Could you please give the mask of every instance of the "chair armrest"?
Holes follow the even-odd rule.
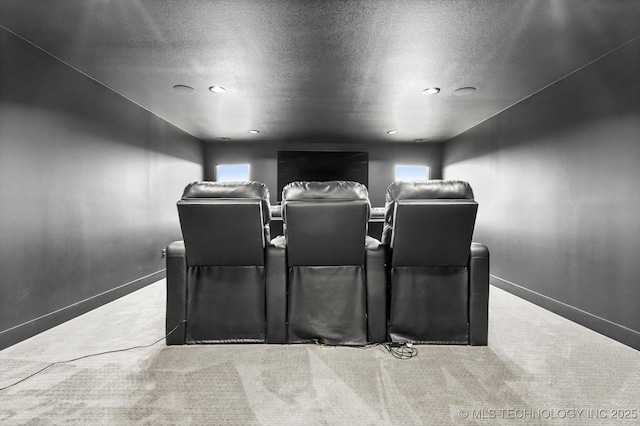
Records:
[[[286,319],[287,307],[287,281],[286,248],[283,246],[278,246],[270,245],[266,247],[266,306],[267,328],[267,343],[287,343]]]
[[[489,290],[489,251],[487,247],[479,243],[472,243],[470,252],[469,269],[470,284],[469,297],[470,345],[486,346],[488,339],[488,312]]]
[[[166,337],[166,345],[176,345],[185,344],[186,326],[186,305],[187,283],[187,268],[185,247],[183,241],[174,241],[167,247],[166,268],[167,301],[166,304],[166,334],[172,333]]]
[[[386,341],[387,329],[387,287],[385,265],[385,248],[382,244],[377,246],[369,245],[366,249],[366,280],[367,302],[368,338],[369,342],[376,343],[381,343]]]

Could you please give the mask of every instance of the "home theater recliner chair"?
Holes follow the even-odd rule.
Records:
[[[379,270],[383,270],[383,256],[367,258],[368,251],[365,246],[370,209],[367,187],[359,183],[346,181],[330,181],[326,182],[294,182],[284,187],[282,198],[282,212],[287,253],[288,281],[288,339],[290,343],[318,342],[335,345],[362,345],[377,338],[376,326],[384,328],[382,321],[385,308],[385,282],[383,273],[367,277],[367,263],[379,262]],[[368,311],[374,311],[372,324],[373,330],[369,330]]]
[[[284,305],[269,307],[266,295],[267,281],[266,263],[270,216],[269,192],[264,184],[256,182],[230,183],[208,182],[194,182],[186,187],[182,198],[177,205],[184,241],[174,242],[167,248],[167,344],[204,343],[235,343],[246,342],[262,343],[267,340],[266,309],[274,312],[284,309]],[[278,282],[269,287],[277,288],[283,278],[279,277]]]
[[[484,245],[471,242],[475,223],[477,208],[471,187],[466,182],[433,180],[424,182],[394,182],[387,189],[385,210],[385,221],[382,240],[387,248],[387,263],[390,299],[389,304],[388,332],[390,341],[404,343],[460,344],[487,345],[489,276],[489,253]]]

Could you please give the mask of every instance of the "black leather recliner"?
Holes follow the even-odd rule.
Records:
[[[389,341],[405,343],[462,344],[487,345],[489,274],[489,253],[485,245],[471,242],[478,207],[468,182],[434,180],[424,182],[394,182],[388,187],[386,195],[385,220],[382,239],[387,251],[387,266],[390,299],[388,325]]]
[[[186,187],[182,198],[177,205],[184,240],[171,243],[167,249],[167,305],[166,328],[168,333],[178,326],[167,338],[167,344],[204,343],[263,342],[268,341],[285,343],[284,314],[272,321],[271,329],[267,330],[267,311],[271,303],[273,312],[286,310],[284,266],[284,254],[270,259],[269,236],[270,210],[268,189],[264,184],[257,182],[224,183],[218,182],[193,182]],[[265,269],[270,260],[276,263],[271,276]],[[267,283],[273,279],[271,295],[267,291]],[[278,261],[283,272],[278,276]]]
[[[368,342],[382,342],[385,338],[386,295],[384,269],[384,250],[375,243],[365,247],[370,206],[366,187],[360,183],[344,181],[323,182],[293,182],[283,189],[282,204],[288,273],[288,342],[293,343],[316,342],[334,345],[362,345]]]

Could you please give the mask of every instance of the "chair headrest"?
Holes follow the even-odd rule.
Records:
[[[394,182],[387,188],[386,197],[387,203],[403,199],[459,199],[474,200],[473,190],[467,182],[454,180],[430,180],[422,182]]]
[[[299,181],[290,183],[283,188],[282,201],[301,200],[317,200],[324,199],[347,200],[369,200],[366,186],[360,183],[351,181],[342,181],[337,180],[333,181]]]
[[[231,199],[235,198],[246,199],[257,199],[261,200],[263,220],[263,224],[268,224],[271,220],[270,203],[269,199],[270,195],[267,187],[264,183],[255,181],[233,182],[198,181],[188,184],[185,188],[182,198],[183,200],[203,198],[206,199]]]
[[[182,199],[195,198],[249,198],[265,200],[269,200],[269,191],[264,183],[252,181],[240,182],[225,182],[203,181],[189,183],[183,192]]]

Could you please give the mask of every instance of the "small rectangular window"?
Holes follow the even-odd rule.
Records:
[[[429,174],[430,170],[429,167],[420,165],[395,165],[395,181],[424,181],[429,180]]]
[[[216,181],[221,182],[233,182],[250,181],[250,164],[221,164],[216,166]]]

